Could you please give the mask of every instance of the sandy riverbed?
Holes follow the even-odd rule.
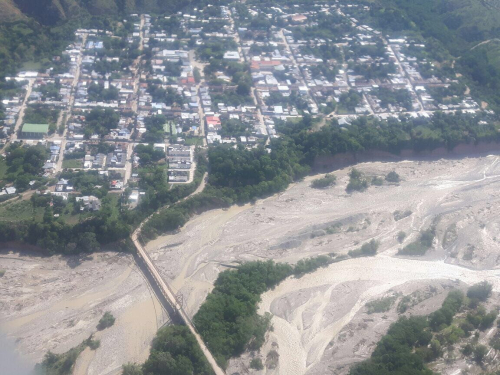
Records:
[[[147,246],[163,273],[183,295],[188,312],[194,314],[210,289],[218,273],[229,265],[249,260],[264,259],[293,262],[305,257],[333,252],[344,254],[373,238],[380,241],[379,255],[374,259],[360,259],[342,262],[298,280],[290,279],[262,298],[261,311],[274,313],[274,330],[261,354],[264,358],[271,348],[279,348],[279,367],[266,373],[275,374],[331,373],[319,363],[329,360],[323,357],[330,342],[361,313],[366,302],[396,288],[408,293],[427,287],[437,280],[461,280],[466,283],[496,276],[499,272],[476,272],[472,270],[496,269],[499,259],[499,220],[497,207],[499,202],[500,168],[498,156],[429,162],[367,163],[356,167],[368,175],[384,175],[394,169],[405,179],[401,184],[371,187],[364,193],[345,194],[348,169],[336,172],[339,184],[331,189],[317,190],[310,188],[311,177],[280,194],[253,205],[209,212],[194,219],[178,234],[161,237]],[[417,261],[395,257],[399,248],[416,239],[420,231],[428,228],[434,222],[437,226],[437,234],[433,250]],[[415,306],[414,310],[437,309],[445,295],[443,290],[439,297]],[[248,371],[249,357],[231,362],[228,373]],[[397,222],[393,216],[395,211],[411,210],[413,214]],[[401,246],[396,238],[399,231],[406,231],[407,237]],[[340,227],[337,233],[327,234],[326,229],[335,225]],[[370,338],[373,345],[384,331],[378,331]]]
[[[42,257],[3,252],[0,256],[0,268],[5,269],[6,273],[0,280],[0,320],[2,333],[15,340],[18,351],[30,366],[41,360],[46,351],[51,350],[58,353],[77,345],[96,331],[96,326],[105,311],[111,311],[117,320],[113,327],[97,333],[96,338],[100,339],[101,345],[97,352],[87,350],[79,357],[74,374],[120,374],[121,365],[130,361],[142,361],[147,357],[151,340],[157,329],[167,318],[136,267],[131,256],[111,253],[94,254],[91,258],[75,263],[76,259],[63,257]]]
[[[413,309],[431,309],[440,304],[445,292],[457,279],[468,284],[485,278],[494,280],[499,259],[499,228],[500,166],[498,156],[429,162],[367,163],[356,167],[369,175],[384,175],[393,169],[403,177],[401,184],[371,187],[364,193],[345,194],[348,169],[337,171],[338,185],[325,191],[310,188],[312,177],[294,185],[285,192],[252,205],[211,211],[194,218],[177,234],[160,237],[147,246],[161,273],[183,297],[186,309],[192,316],[203,301],[218,273],[230,266],[247,260],[264,259],[293,262],[306,257],[334,252],[342,255],[373,238],[381,242],[377,258],[350,260],[336,264],[300,279],[287,280],[274,290],[264,295],[260,310],[274,313],[273,324],[275,328],[261,354],[265,357],[272,348],[279,353],[278,366],[268,374],[331,373],[331,362],[359,360],[369,355],[371,346],[397,316],[390,316],[381,324],[372,327],[375,334],[369,337],[370,345],[362,346],[352,325],[363,322],[363,307],[366,301],[396,290],[406,294],[438,284],[440,292]],[[0,267],[8,271],[0,281],[0,326],[16,343],[17,350],[31,362],[39,361],[46,350],[61,352],[77,344],[91,334],[104,311],[111,310],[117,319],[114,327],[99,333],[101,347],[95,352],[85,351],[75,367],[78,374],[115,374],[123,363],[144,360],[155,331],[166,319],[129,256],[109,253],[98,254],[76,266],[63,257],[42,258],[3,253],[0,257]],[[417,237],[420,230],[437,222],[437,235],[433,250],[418,261],[394,257],[400,245],[395,237],[400,230],[408,233],[404,245]],[[334,347],[346,330],[353,332],[352,349],[341,353]],[[248,364],[247,358],[233,361],[228,372],[242,371]],[[413,214],[396,222],[393,212],[411,210]],[[332,227],[338,228],[331,235],[326,230]]]

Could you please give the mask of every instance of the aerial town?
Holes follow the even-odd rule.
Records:
[[[51,189],[36,192],[61,196],[66,201],[70,194],[79,193],[78,206],[80,210],[100,210],[100,200],[94,193],[100,177],[106,178],[106,190],[127,195],[127,204],[134,208],[145,192],[140,176],[146,162],[162,161],[165,166],[165,178],[172,185],[192,182],[196,164],[194,155],[197,147],[209,147],[213,144],[239,144],[245,147],[255,147],[279,136],[274,128],[277,123],[308,115],[326,120],[336,119],[338,125],[348,127],[351,121],[360,116],[370,115],[385,120],[405,116],[427,118],[435,111],[473,113],[485,110],[469,96],[469,89],[452,76],[427,60],[424,42],[404,35],[387,36],[363,23],[370,10],[368,6],[333,3],[328,5],[314,4],[267,7],[259,7],[240,4],[233,7],[211,6],[172,16],[129,15],[115,30],[80,29],[75,32],[75,41],[59,56],[53,57],[51,68],[42,73],[38,71],[23,71],[8,79],[12,86],[11,96],[3,100],[5,114],[1,128],[2,142],[6,145],[21,142],[30,145],[42,144],[47,148],[49,157],[43,166],[43,178],[55,179]],[[95,177],[93,190],[82,188],[82,172]],[[5,196],[16,194],[16,186],[7,184],[0,193]],[[33,191],[37,186],[37,180],[25,181]]]

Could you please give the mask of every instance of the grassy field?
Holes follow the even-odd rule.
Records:
[[[336,113],[339,115],[343,115],[352,114],[353,112],[348,110],[348,109],[343,107],[340,105],[338,105],[338,108]]]
[[[185,142],[186,145],[190,145],[201,146],[203,145],[203,139],[200,137],[186,137]]]
[[[83,160],[81,159],[64,159],[62,165],[63,168],[83,168]]]
[[[37,71],[42,67],[42,64],[40,62],[28,61],[29,62],[25,62],[22,67],[22,70]]]
[[[0,221],[19,221],[26,220],[31,218],[35,215],[36,219],[41,219],[43,216],[44,208],[38,208],[33,212],[33,206],[29,200],[22,200],[14,199],[0,204]]]

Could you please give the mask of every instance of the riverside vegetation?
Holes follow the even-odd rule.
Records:
[[[444,147],[450,150],[461,143],[496,142],[500,140],[499,124],[492,122],[486,125],[479,123],[483,117],[461,114],[448,114],[436,113],[431,119],[402,118],[400,122],[395,120],[381,121],[372,118],[362,117],[356,120],[346,129],[333,120],[318,131],[312,131],[316,120],[306,116],[298,122],[277,125],[282,137],[271,141],[267,149],[263,146],[249,150],[241,146],[236,149],[222,145],[210,147],[206,154],[200,153],[197,158],[198,167],[192,183],[182,186],[176,185],[171,189],[165,182],[161,167],[154,165],[154,152],[143,168],[149,172],[142,175],[141,187],[146,193],[136,209],[131,210],[118,203],[118,207],[105,203],[100,211],[72,226],[65,221],[64,217],[56,218],[51,215],[54,209],[48,202],[39,202],[44,212],[43,217],[0,222],[0,238],[4,241],[20,241],[39,246],[49,253],[61,253],[70,254],[93,251],[110,243],[118,243],[118,248],[129,249],[126,240],[134,228],[148,216],[165,206],[144,225],[141,232],[143,240],[147,241],[161,234],[175,230],[183,226],[191,216],[211,209],[228,207],[233,204],[242,204],[283,191],[292,182],[309,174],[317,157],[369,150],[380,150],[397,154],[405,149],[421,151]],[[28,163],[27,158],[33,153],[31,148],[9,149],[10,154],[6,161],[8,169],[7,178],[12,178],[21,186],[28,183],[31,175],[36,176],[41,168],[40,163]],[[368,186],[368,180],[354,169],[351,173],[350,190],[362,190]],[[206,187],[203,192],[180,202],[198,187],[209,165],[210,171]],[[40,178],[37,186],[43,186],[51,182]],[[91,240],[92,246],[80,246],[86,243],[82,236]],[[140,153],[145,154],[151,149],[142,147]],[[31,173],[25,177],[22,171]],[[392,176],[388,178],[396,181],[396,176]],[[44,155],[39,155],[37,160],[41,160]],[[378,178],[379,183],[384,181]]]
[[[453,352],[459,344],[463,346],[457,350],[465,357],[471,358],[480,365],[489,350],[486,346],[478,343],[479,332],[491,328],[499,313],[496,309],[487,313],[485,309],[481,304],[487,300],[491,294],[491,284],[483,282],[468,288],[466,295],[457,289],[450,292],[444,301],[441,308],[427,316],[418,316],[402,317],[390,327],[387,333],[378,343],[370,359],[353,366],[349,375],[407,374],[424,375],[430,375],[435,374],[426,364],[440,358],[447,352]],[[491,339],[490,347],[497,345],[499,339]]]

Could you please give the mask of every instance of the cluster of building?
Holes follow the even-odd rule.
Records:
[[[41,72],[21,72],[11,79],[12,95],[3,99],[4,117],[1,126],[4,142],[46,143],[50,156],[43,168],[46,176],[56,175],[63,169],[112,171],[123,176],[112,181],[111,190],[124,191],[130,181],[135,183],[130,200],[137,204],[142,192],[136,188],[140,161],[134,151],[137,144],[153,144],[154,150],[165,154],[168,182],[189,184],[193,179],[195,168],[194,155],[195,145],[238,144],[253,147],[277,136],[275,126],[278,121],[299,118],[304,115],[334,117],[345,127],[357,116],[370,115],[385,119],[402,115],[429,117],[434,111],[475,113],[481,109],[466,90],[446,95],[457,81],[439,74],[439,68],[427,59],[423,42],[408,37],[390,38],[357,20],[362,14],[370,11],[369,6],[333,2],[328,4],[300,4],[268,6],[245,5],[246,11],[232,7],[210,5],[170,16],[132,15],[122,21],[129,33],[124,37],[105,30],[78,29],[74,40],[61,55],[53,58],[53,67]],[[74,193],[70,182],[62,180],[56,185],[54,193]],[[81,197],[83,207],[98,209],[100,204],[94,196]]]

